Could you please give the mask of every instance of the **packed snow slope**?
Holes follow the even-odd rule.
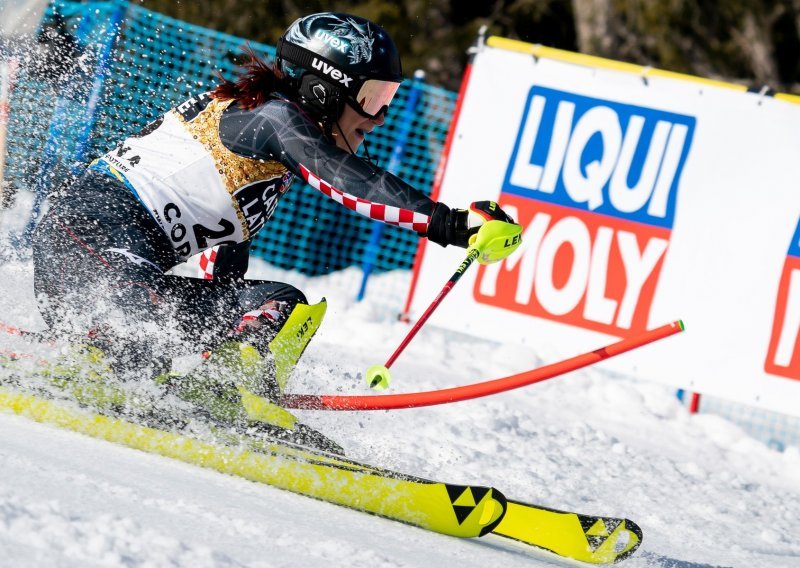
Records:
[[[629,567],[699,568],[709,566],[787,568],[800,566],[800,449],[792,447],[780,454],[749,438],[736,426],[710,415],[690,416],[668,389],[629,377],[612,376],[600,366],[491,398],[423,409],[380,412],[304,412],[301,419],[339,441],[352,458],[442,481],[494,485],[511,498],[578,512],[631,518],[644,529],[644,543],[635,556],[622,564]],[[414,567],[565,566],[569,563],[498,538],[465,540],[446,537],[207,470],[106,443],[0,412],[0,566],[325,566]],[[285,273],[284,278],[305,290],[312,302],[325,295],[330,305],[326,321],[300,364],[291,391],[364,393],[363,372],[371,364],[382,363],[408,331],[391,310],[369,299],[356,304],[342,274],[313,279]],[[426,326],[393,367],[393,392],[426,390],[504,376],[550,362],[548,354],[528,347],[494,344]],[[0,321],[35,329],[42,325],[33,298],[29,263],[6,261],[0,264]],[[692,341],[690,330],[666,341]],[[405,276],[389,274],[379,278],[404,280]]]

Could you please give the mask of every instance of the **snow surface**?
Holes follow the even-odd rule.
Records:
[[[800,448],[791,447],[781,454],[750,438],[736,426],[712,415],[690,416],[669,389],[628,377],[614,376],[598,367],[490,398],[424,409],[355,413],[302,412],[301,419],[341,442],[350,456],[378,465],[448,482],[492,484],[510,498],[578,512],[632,518],[643,528],[645,539],[638,553],[622,565],[629,567],[697,568],[709,566],[800,567]],[[443,536],[218,473],[100,441],[0,412],[0,566],[367,566],[371,567],[434,566],[563,566],[575,564],[495,538],[464,540]],[[357,274],[346,273],[313,279],[285,273],[284,278],[305,290],[312,302],[325,295],[330,303],[326,322],[301,362],[292,391],[367,393],[361,376],[368,365],[382,363],[409,330],[395,318],[396,312],[370,300],[355,304],[352,291]],[[549,362],[547,355],[527,347],[494,344],[426,326],[393,367],[393,392],[426,390],[504,376]],[[33,301],[29,263],[0,262],[0,321],[29,328],[42,326]],[[408,275],[391,273],[377,278],[401,288]],[[667,341],[691,341],[690,331]]]

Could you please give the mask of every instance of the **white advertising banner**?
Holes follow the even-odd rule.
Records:
[[[25,35],[31,35],[36,31],[44,11],[48,4],[48,0],[3,0],[0,4],[0,38],[9,37],[17,37]]]
[[[433,324],[489,338],[531,344],[550,359],[575,355],[678,319],[684,319],[687,332],[603,363],[605,368],[794,415],[800,415],[800,105],[787,96],[776,98],[739,87],[493,38],[478,50],[467,75],[436,198],[453,207],[464,207],[474,200],[495,199],[524,226],[523,243],[516,255],[497,265],[472,267],[433,315]],[[420,316],[462,259],[453,250],[427,244],[416,267],[417,278],[410,305],[411,318]]]

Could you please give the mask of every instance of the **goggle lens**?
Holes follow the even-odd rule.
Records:
[[[360,88],[356,98],[356,102],[365,115],[372,118],[376,117],[382,112],[387,109],[394,97],[401,83],[388,81],[374,80],[367,80]]]

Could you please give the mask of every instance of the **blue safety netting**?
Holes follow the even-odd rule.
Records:
[[[184,22],[145,9],[140,6],[118,2],[68,2],[61,0],[51,5],[43,22],[52,21],[57,13],[64,19],[64,28],[75,43],[74,68],[85,68],[58,78],[27,71],[24,62],[12,100],[7,176],[19,187],[31,189],[44,177],[51,190],[72,167],[74,161],[87,163],[164,112],[194,94],[211,89],[218,83],[218,72],[233,77],[242,47],[249,44],[256,52],[272,58],[275,48]],[[252,252],[274,266],[314,276],[361,264],[370,237],[372,222],[346,209],[298,180],[282,201],[275,215],[255,240]],[[430,191],[455,104],[456,93],[416,82],[422,93],[409,130],[398,123],[414,82],[409,80],[402,84],[385,124],[374,132],[369,141],[370,155],[386,168],[401,132],[408,131],[405,152],[395,172],[420,190]],[[418,241],[415,232],[386,225],[375,259],[374,272],[411,268]],[[101,54],[117,10],[125,10],[103,79],[101,97],[91,117],[86,111]],[[64,116],[57,147],[48,143],[58,111]],[[92,126],[82,154],[76,135],[86,123]],[[46,145],[50,151],[42,172],[42,160]]]

